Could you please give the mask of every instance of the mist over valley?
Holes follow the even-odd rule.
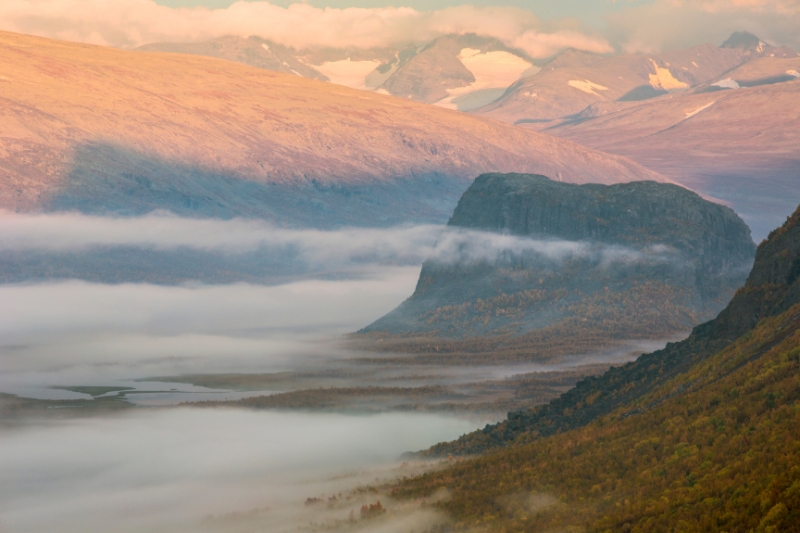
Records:
[[[792,0],[603,3],[531,1],[507,6],[484,0],[389,6],[387,2],[159,0],[15,0],[0,7],[0,532],[453,533],[704,531],[723,533],[798,531],[800,514],[800,202],[799,7]]]

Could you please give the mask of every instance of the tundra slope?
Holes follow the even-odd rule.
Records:
[[[465,114],[221,60],[190,55],[135,52],[52,40],[0,32],[0,59],[4,66],[0,112],[0,207],[20,211],[79,210],[84,212],[134,214],[163,208],[188,216],[258,216],[288,225],[388,225],[404,222],[443,221],[477,172],[492,170],[547,172],[575,182],[613,182],[665,178],[623,158],[585,149],[576,144]]]

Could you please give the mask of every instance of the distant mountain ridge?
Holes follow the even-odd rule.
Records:
[[[396,48],[295,50],[257,37],[246,38],[230,36],[199,43],[154,43],[138,47],[138,51],[179,53],[201,55],[243,63],[252,66],[340,84],[359,89],[376,91],[426,103],[434,103],[458,110],[471,110],[491,102],[501,95],[508,86],[522,77],[535,74],[540,68],[525,53],[506,46],[497,39],[470,34],[460,35],[447,35],[421,46],[410,45]]]
[[[385,226],[402,223],[443,222],[476,173],[499,169],[561,174],[566,181],[618,182],[645,179],[668,180],[623,158],[587,150],[577,144],[469,115],[378,94],[371,94],[300,77],[200,56],[137,52],[3,33],[0,52],[5,71],[0,83],[5,103],[0,108],[0,208],[27,212],[77,210],[88,213],[134,215],[161,209],[196,217],[257,217],[292,226]]]
[[[763,57],[749,61],[693,89],[639,102],[601,102],[594,104],[571,119],[551,124],[545,131],[597,149],[629,157],[644,165],[667,175],[690,188],[727,201],[743,216],[760,240],[800,203],[800,110],[796,103],[800,97],[800,57],[792,58]],[[540,130],[541,124],[524,125]]]
[[[689,191],[673,185],[642,182],[608,186],[590,184],[578,186],[552,181],[541,175],[489,174],[478,177],[461,199],[431,259],[424,264],[415,293],[398,308],[360,332],[381,337],[393,348],[403,350],[402,335],[408,336],[407,347],[437,345],[436,353],[469,350],[470,344],[502,352],[514,351],[518,356],[541,360],[584,347],[578,340],[582,332],[595,346],[631,339],[668,336],[717,315],[744,280],[756,250],[747,227],[731,209],[706,201]],[[493,235],[502,240],[500,244],[492,244]],[[492,249],[482,256],[481,247]]]

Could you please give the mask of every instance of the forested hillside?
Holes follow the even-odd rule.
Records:
[[[777,317],[770,317],[731,346],[662,384],[639,399],[582,428],[537,440],[532,432],[518,436],[513,446],[404,483],[394,491],[397,496],[414,497],[447,489],[451,498],[440,505],[455,518],[454,530],[507,531],[573,531],[563,527],[574,526],[576,531],[634,531],[777,532],[800,531],[800,305],[796,305]]]
[[[758,249],[756,263],[746,285],[716,320],[698,327],[690,338],[595,379],[589,379],[548,406],[524,413],[511,413],[509,421],[436,448],[432,452],[475,452],[495,448],[479,458],[461,462],[450,468],[405,481],[394,490],[398,497],[417,497],[446,489],[451,498],[439,504],[455,518],[453,529],[512,532],[535,531],[654,531],[759,532],[800,531],[800,275],[800,209]]]
[[[723,349],[738,338],[752,330],[761,319],[779,315],[800,302],[800,210],[799,208],[781,228],[775,230],[758,248],[755,263],[746,283],[717,318],[696,328],[688,339],[679,343],[670,344],[663,350],[643,355],[636,361],[612,370],[597,378],[590,378],[578,383],[577,387],[546,405],[531,410],[511,413],[506,421],[463,437],[456,442],[439,444],[426,454],[466,453],[480,453],[494,447],[506,445],[521,435],[534,432],[540,435],[551,435],[586,425],[641,397],[689,369],[695,364]]]

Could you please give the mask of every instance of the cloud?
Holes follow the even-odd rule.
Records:
[[[552,56],[561,50],[572,48],[598,54],[605,54],[614,52],[614,48],[604,38],[585,35],[579,32],[568,30],[558,31],[551,33],[541,33],[534,30],[529,30],[513,41],[513,46],[522,50],[532,57],[537,58]]]
[[[316,8],[304,3],[296,3],[284,8],[265,1],[239,1],[224,9],[192,8],[172,8],[158,5],[151,0],[5,0],[0,5],[0,29],[74,41],[123,47],[134,47],[158,41],[182,42],[206,40],[226,35],[257,36],[300,49],[312,47],[349,47],[364,48],[425,43],[445,34],[476,33],[501,40],[508,45],[518,47],[534,57],[545,57],[562,48],[570,47],[592,51],[605,50],[609,46],[599,37],[589,37],[577,31],[559,31],[558,24],[543,25],[532,12],[520,8],[464,5],[432,11],[422,11],[401,7],[361,8]]]
[[[356,228],[327,231],[282,229],[258,219],[198,219],[184,218],[166,213],[155,213],[140,217],[108,217],[90,216],[77,213],[60,213],[40,215],[20,214],[0,211],[0,251],[19,252],[35,250],[53,252],[81,251],[101,247],[137,247],[164,251],[183,248],[201,251],[240,254],[267,249],[289,250],[298,261],[316,265],[341,265],[357,262],[420,264],[428,255],[441,227],[433,225],[406,226],[383,229]]]
[[[76,281],[0,286],[0,361],[0,391],[40,396],[35,390],[50,385],[107,383],[111,380],[186,373],[273,372],[302,368],[318,361],[330,361],[350,355],[336,345],[341,334],[357,330],[397,306],[413,291],[420,267],[383,267],[371,277],[346,281],[309,280],[270,287],[243,284],[169,287],[140,284],[103,285]]]
[[[666,50],[682,49],[709,42],[718,46],[735,31],[748,31],[775,45],[787,45],[795,49],[800,49],[800,3],[796,0],[787,1],[753,0],[657,0],[652,3],[633,7],[607,16],[607,28],[604,33],[607,38],[623,51],[634,53],[654,53]]]
[[[503,261],[508,255],[520,256],[559,262],[571,259],[585,259],[598,263],[602,268],[623,262],[632,263],[645,261],[651,263],[660,263],[677,260],[679,256],[675,250],[663,245],[657,245],[636,249],[617,245],[553,239],[543,239],[448,227],[440,236],[430,257],[431,261],[444,265]]]
[[[684,0],[687,4],[694,5],[711,12],[721,12],[735,10],[750,10],[760,12],[793,13],[800,12],[800,0]]]
[[[423,448],[476,428],[474,423],[449,417],[413,414],[387,414],[376,416],[356,416],[226,410],[174,409],[151,411],[112,419],[98,418],[26,427],[0,434],[0,470],[4,482],[0,488],[0,518],[3,530],[35,533],[100,531],[177,533],[203,531],[296,531],[313,520],[322,524],[347,519],[350,509],[357,511],[370,495],[356,496],[333,505],[304,506],[305,498],[350,491],[360,485],[393,478],[414,471],[400,469],[396,459],[402,452]],[[202,519],[209,514],[220,519],[217,528]],[[393,514],[402,508],[382,498]],[[429,520],[434,517],[417,513],[417,519]]]

